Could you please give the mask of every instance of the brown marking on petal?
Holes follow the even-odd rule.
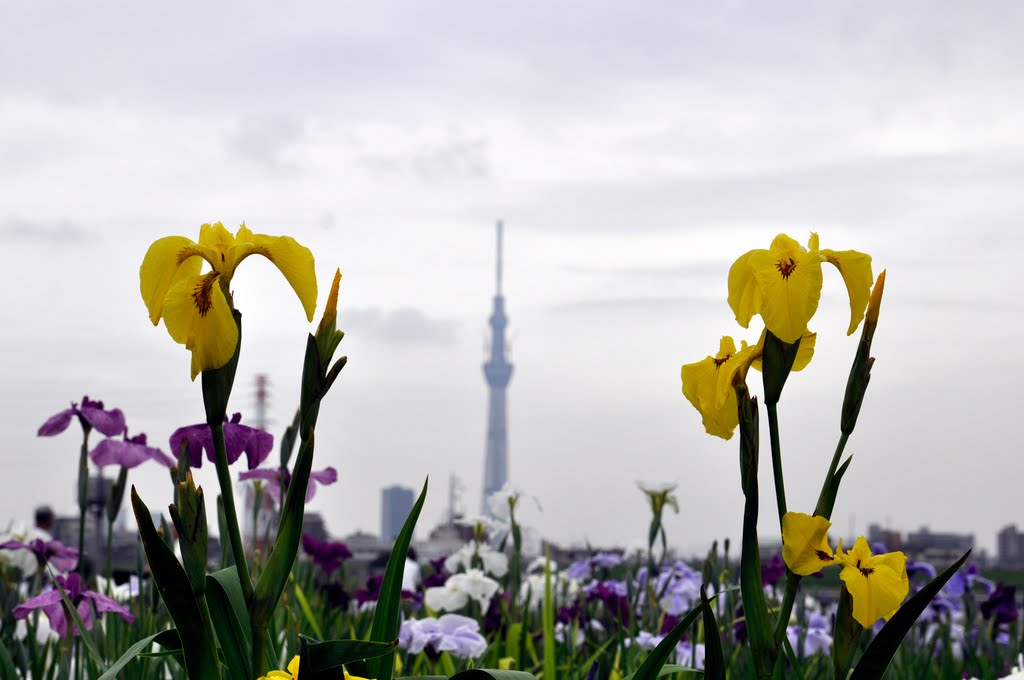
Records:
[[[216,271],[212,271],[202,277],[200,281],[193,290],[192,297],[195,306],[201,317],[205,317],[212,307],[212,291],[219,275]]]
[[[788,279],[797,266],[795,261],[792,257],[780,259],[775,265],[775,266],[784,279]]]
[[[187,246],[179,251],[176,258],[176,263],[178,266],[182,265],[185,261],[194,256],[202,257],[201,252],[194,246]]]
[[[729,360],[733,356],[730,354],[720,359],[717,358],[712,361],[717,369],[719,367]]]
[[[859,571],[866,577],[867,577],[874,573],[875,570],[872,568],[859,568]]]
[[[815,553],[819,560],[830,562],[835,559],[827,553],[821,550],[816,550]]]

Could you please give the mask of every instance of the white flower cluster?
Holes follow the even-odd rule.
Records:
[[[466,606],[471,598],[478,603],[482,611],[486,611],[491,599],[499,591],[499,584],[494,580],[490,578],[480,569],[470,569],[466,572],[454,574],[448,578],[444,586],[427,588],[424,597],[424,604],[433,611],[456,611]]]

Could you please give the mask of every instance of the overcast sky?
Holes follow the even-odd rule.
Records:
[[[726,302],[728,268],[736,257],[783,231],[802,241],[817,230],[823,247],[866,251],[889,272],[872,382],[849,452],[855,455],[833,516],[842,536],[865,531],[869,522],[976,533],[979,545],[992,549],[998,528],[1024,519],[1018,393],[1022,370],[1019,259],[1024,249],[1024,5],[1018,2],[624,3],[578,2],[270,3],[143,5],[0,2],[0,344],[5,366],[0,388],[0,518],[27,518],[38,501],[71,513],[79,434],[39,440],[34,432],[48,416],[87,394],[124,409],[130,428],[164,447],[174,428],[203,420],[200,385],[189,381],[189,354],[149,321],[138,288],[138,267],[151,241],[173,233],[195,239],[203,221],[293,236],[314,251],[323,299],[335,266],[343,271],[339,321],[350,362],[321,410],[315,467],[335,465],[340,480],[312,501],[334,535],[379,528],[381,486],[432,484],[419,536],[444,515],[450,472],[464,480],[466,508],[478,508],[485,439],[486,389],[481,370],[493,289],[494,221],[506,221],[506,290],[514,374],[509,390],[510,479],[543,506],[523,518],[555,541],[630,545],[645,536],[649,510],[634,480],[677,482],[681,513],[667,520],[670,542],[688,551],[704,551],[715,537],[738,537],[742,515],[736,444],[704,435],[699,415],[680,394],[679,366],[715,352],[722,334],[755,341],[758,331],[739,329]],[[790,508],[810,512],[837,438],[840,403],[857,339],[844,336],[849,313],[841,278],[829,268],[817,317],[818,351],[809,369],[790,380],[780,408]],[[272,430],[278,435],[295,409],[307,323],[297,299],[271,263],[251,257],[234,278],[235,300],[247,323],[232,408],[252,416],[255,374],[270,376]],[[166,507],[172,493],[162,470],[141,468],[130,476],[152,508]],[[763,466],[762,534],[776,537],[769,464]],[[211,489],[217,478],[208,464],[198,478]]]

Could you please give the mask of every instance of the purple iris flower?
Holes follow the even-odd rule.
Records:
[[[994,619],[997,624],[1006,624],[1018,619],[1019,614],[1016,602],[1016,586],[1000,584],[979,607],[985,619]]]
[[[90,400],[87,396],[83,396],[81,408],[77,403],[72,402],[72,407],[56,414],[49,418],[38,430],[38,436],[52,436],[62,433],[69,425],[73,416],[78,416],[83,428],[88,427],[94,428],[106,436],[115,436],[125,431],[125,420],[123,412],[119,409],[105,410],[103,402]]]
[[[126,432],[124,439],[107,438],[99,443],[90,454],[93,461],[97,466],[118,465],[127,469],[133,468],[148,460],[153,460],[169,468],[175,465],[175,461],[161,450],[147,445],[147,438],[145,434],[139,434],[129,439]]]
[[[936,578],[937,572],[933,565],[927,562],[908,559],[906,565],[907,577],[912,580],[918,575],[923,575],[929,580]]]
[[[966,570],[958,570],[949,580],[943,588],[951,597],[961,597],[966,592],[972,589],[974,585],[981,585],[986,595],[990,595],[995,589],[995,585],[990,580],[980,576],[978,567],[976,563],[972,563]]]
[[[354,556],[344,542],[321,541],[309,534],[303,534],[302,539],[303,549],[320,568],[324,571],[327,576],[331,576],[341,565],[344,560]]]
[[[358,607],[362,608],[365,603],[372,602],[376,602],[379,598],[380,593],[383,581],[383,575],[375,575],[369,577],[366,582],[365,587],[358,589],[352,594],[357,603]]]
[[[257,469],[243,472],[239,474],[239,481],[258,479],[267,481],[266,491],[275,502],[280,502],[281,496],[281,468],[270,468],[268,469]],[[317,484],[322,485],[329,485],[337,482],[337,471],[332,467],[328,467],[320,471],[310,473],[310,479],[306,491],[306,502],[308,502],[315,496]],[[285,468],[284,473],[284,481],[286,485],[291,483],[291,473]]]
[[[630,606],[626,594],[625,583],[620,581],[600,581],[591,583],[584,587],[583,591],[588,601],[601,601],[609,614],[623,625],[629,625],[631,619]]]
[[[266,459],[273,447],[273,435],[261,430],[240,424],[241,414],[236,412],[230,420],[225,422],[223,430],[228,463],[233,464],[244,452],[247,457],[248,467],[251,471],[256,468]],[[202,452],[205,448],[209,461],[216,462],[216,452],[213,445],[211,429],[206,423],[181,427],[170,436],[170,448],[173,454],[179,454],[183,444],[187,444],[190,468],[200,468],[202,463]]]
[[[767,564],[762,564],[761,569],[762,581],[764,586],[775,586],[781,579],[785,575],[786,567],[782,558],[779,554],[775,554]]]
[[[13,540],[0,544],[0,550],[15,550],[22,549],[32,551],[41,567],[48,563],[59,572],[67,572],[73,570],[77,564],[79,554],[77,550],[72,549],[57,540],[45,541],[41,539],[37,539],[27,542]]]
[[[91,630],[94,622],[93,607],[98,613],[109,612],[116,613],[129,623],[133,622],[135,618],[128,610],[109,597],[83,588],[78,573],[72,573],[68,577],[56,576],[57,581],[64,589],[69,599],[75,607],[86,629]],[[60,591],[54,588],[15,607],[14,614],[17,620],[25,619],[33,609],[41,608],[46,615],[53,630],[63,637],[68,633],[69,623],[66,618]],[[71,635],[79,635],[77,625],[71,622]]]
[[[449,576],[445,569],[446,558],[443,557],[436,560],[430,560],[431,573],[423,578],[422,584],[424,588],[437,587],[444,586]]]

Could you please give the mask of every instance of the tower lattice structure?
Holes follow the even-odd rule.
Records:
[[[508,359],[508,350],[505,332],[508,323],[502,287],[503,224],[499,220],[497,224],[496,273],[496,293],[493,299],[493,309],[489,322],[491,329],[490,355],[482,367],[489,390],[489,403],[482,500],[482,512],[488,513],[487,498],[506,484],[508,473],[507,388],[511,378],[513,366]]]

